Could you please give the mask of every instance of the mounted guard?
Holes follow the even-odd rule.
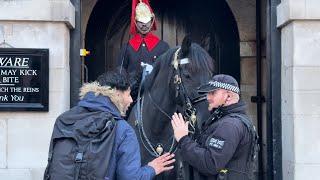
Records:
[[[132,37],[127,44],[123,45],[119,56],[117,61],[117,65],[123,70],[125,70],[129,73],[132,84],[132,92],[131,94],[134,100],[137,98],[138,88],[141,79],[142,71],[141,63],[152,65],[158,57],[169,49],[169,45],[151,32],[157,29],[156,25],[155,16],[153,11],[150,5],[149,0],[132,0],[132,7],[130,27],[130,33]]]

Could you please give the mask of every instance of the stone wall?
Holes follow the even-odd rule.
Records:
[[[283,179],[288,180],[308,180],[317,179],[320,168],[320,133],[319,129],[320,109],[320,85],[319,81],[320,73],[320,63],[319,59],[320,55],[320,14],[319,9],[320,5],[320,1],[316,0],[295,1],[291,0],[283,0],[278,7],[277,15],[277,22],[282,34],[282,46],[281,50],[282,54],[282,108],[282,129]]]
[[[74,8],[68,0],[30,0],[24,1],[18,0],[0,1],[0,43],[4,41],[16,48],[49,48],[49,112],[0,112],[0,179],[7,180],[38,180],[42,179],[44,167],[46,166],[49,143],[55,118],[64,111],[69,108],[70,92],[69,44],[70,40],[69,29],[74,27]]]

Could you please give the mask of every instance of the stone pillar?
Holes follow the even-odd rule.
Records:
[[[306,0],[302,1],[292,0],[282,0],[281,4],[277,8],[277,23],[281,31],[282,74],[282,131],[283,179],[288,180],[308,180],[317,179],[319,175],[320,165],[320,133],[319,129],[320,123],[320,82],[319,84],[320,71],[320,13],[319,9],[320,5],[320,0]]]
[[[69,108],[70,92],[69,41],[70,41],[69,30],[74,27],[74,17],[75,11],[73,6],[69,0],[10,0],[10,1],[0,1],[0,43],[5,41],[15,48],[49,48],[49,112],[0,112],[0,179],[9,180],[38,180],[42,179],[44,169],[46,165],[49,143],[55,118],[60,114]]]

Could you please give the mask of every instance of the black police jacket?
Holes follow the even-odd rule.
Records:
[[[188,136],[183,137],[179,142],[179,146],[184,163],[184,170],[186,175],[184,179],[189,180],[203,180],[207,179],[214,180],[218,179],[219,173],[222,169],[227,169],[227,180],[244,180],[249,179],[247,175],[248,170],[247,165],[247,161],[250,151],[252,138],[249,131],[242,121],[236,116],[233,114],[237,113],[245,115],[245,104],[240,101],[239,103],[231,105],[227,107],[222,107],[220,113],[213,118],[211,118],[204,122],[200,134],[195,137],[195,140]]]

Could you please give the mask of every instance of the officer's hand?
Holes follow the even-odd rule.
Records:
[[[172,154],[170,156],[170,153],[166,153],[161,156],[157,158],[156,158],[147,164],[150,166],[153,168],[154,168],[156,175],[157,175],[165,171],[166,171],[170,170],[174,168],[174,166],[166,166],[175,162],[175,159],[172,158],[176,155]]]
[[[174,113],[173,117],[172,115],[172,119],[171,123],[174,131],[175,140],[176,139],[178,143],[180,139],[185,136],[188,135],[188,122],[189,124],[188,120],[186,123],[184,120],[181,113],[177,114],[178,113]]]

